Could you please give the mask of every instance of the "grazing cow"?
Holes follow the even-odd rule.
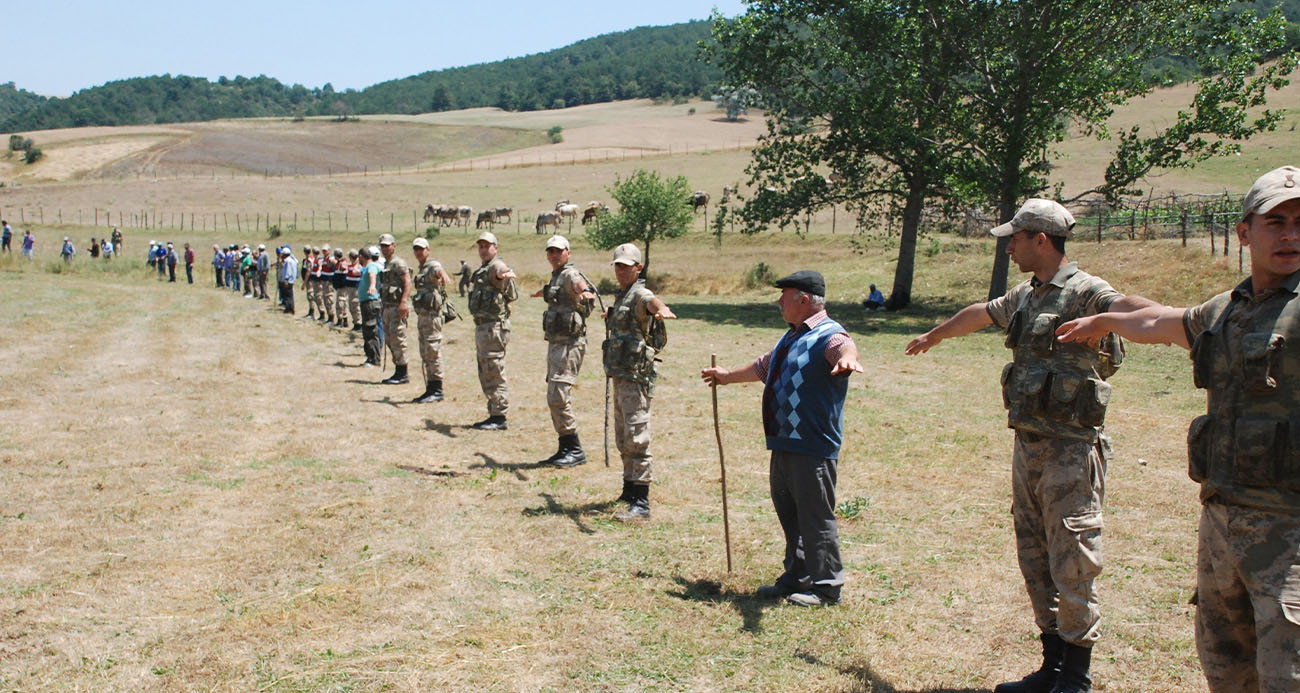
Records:
[[[598,217],[608,213],[608,207],[602,203],[596,202],[591,202],[583,211],[583,215],[580,223],[584,226],[593,221],[596,221]]]
[[[696,191],[692,193],[690,201],[693,207],[693,212],[698,213],[700,208],[704,208],[705,213],[707,214],[710,197],[708,193],[704,191]]]
[[[553,227],[557,231],[562,217],[558,211],[543,211],[538,214],[535,227],[535,232],[539,234],[543,233],[543,229],[548,225]]]
[[[434,205],[429,204],[424,211],[423,221],[427,223],[433,220],[436,216],[436,211]]]
[[[576,204],[566,203],[564,204],[558,204],[556,210],[562,218],[569,219],[571,223],[573,219],[576,219],[579,211],[579,207]]]
[[[466,205],[462,205],[457,208],[458,218],[458,224],[468,227],[469,221],[473,216],[474,212],[472,207]]]
[[[499,207],[494,210],[494,213],[497,223],[510,223],[512,216],[513,208],[509,207]]]
[[[496,216],[494,210],[484,210],[478,214],[475,224],[476,229],[480,228],[485,223],[492,227],[496,222]]]

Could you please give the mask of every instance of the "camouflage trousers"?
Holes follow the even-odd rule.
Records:
[[[419,348],[424,376],[426,383],[435,380],[441,381],[444,375],[440,352],[442,341],[442,328],[443,324],[440,311],[428,311],[416,309]]]
[[[1300,515],[1221,504],[1212,500],[1203,506],[1198,537],[1196,640],[1198,653],[1211,692],[1261,692],[1275,693],[1300,691]]]
[[[361,320],[357,286],[353,285],[345,285],[337,290],[338,298],[336,312],[336,316],[341,319],[350,316],[350,324],[355,325],[360,324]]]
[[[547,402],[555,431],[560,436],[570,435],[577,432],[577,424],[571,401],[572,386],[576,383],[585,354],[586,340],[581,338],[574,343],[549,342],[547,358]]]
[[[505,416],[508,409],[508,386],[505,375],[505,356],[510,334],[510,324],[508,320],[500,321],[495,320],[476,324],[475,337],[478,375],[482,390],[487,400],[488,414],[494,416]]]
[[[1051,438],[1016,431],[1013,459],[1013,514],[1019,564],[1038,627],[1042,633],[1057,633],[1066,642],[1090,648],[1099,637],[1100,612],[1094,582],[1102,567],[1101,540],[1106,468],[1109,455],[1109,439],[1103,435],[1097,442]]]
[[[322,280],[318,282],[318,290],[320,298],[320,306],[326,316],[331,319],[335,319],[336,293],[335,288],[330,280]]]
[[[317,308],[317,282],[309,278],[303,281],[303,292],[305,300],[309,310],[314,312]]]
[[[389,349],[392,355],[393,365],[398,366],[403,366],[407,364],[407,355],[406,328],[407,318],[399,316],[399,303],[383,303],[381,316],[384,332],[385,344]]]
[[[639,383],[613,376],[611,383],[616,444],[623,461],[623,479],[629,482],[648,485],[653,481],[652,458],[649,448],[651,442],[650,409],[653,389],[651,385]]]

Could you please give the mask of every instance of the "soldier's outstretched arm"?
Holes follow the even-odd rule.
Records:
[[[1092,341],[1112,332],[1138,343],[1155,344],[1176,344],[1185,348],[1191,348],[1182,322],[1187,309],[1155,305],[1131,312],[1108,312],[1069,321],[1061,325],[1056,332],[1058,340],[1064,342]]]
[[[661,299],[654,297],[651,301],[650,305],[651,313],[656,317],[663,319],[673,319],[677,317]]]
[[[924,353],[946,339],[965,335],[992,324],[993,320],[986,307],[987,303],[982,302],[968,305],[947,320],[926,333],[915,338],[909,342],[905,350],[906,355],[913,355]]]

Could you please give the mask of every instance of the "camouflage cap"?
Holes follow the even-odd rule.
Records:
[[[1241,221],[1256,213],[1266,213],[1278,205],[1292,199],[1300,198],[1300,170],[1293,166],[1283,166],[1261,176],[1256,180],[1244,199]]]
[[[642,257],[641,252],[636,245],[629,243],[624,243],[615,248],[614,253],[614,258],[611,264],[642,265]]]
[[[395,238],[392,234],[384,233],[379,238],[379,245],[395,245]]]
[[[1017,212],[1011,221],[994,228],[989,232],[996,237],[1008,236],[1018,231],[1032,231],[1065,238],[1069,238],[1075,221],[1071,213],[1059,203],[1051,200],[1034,198],[1026,201]]]
[[[427,249],[429,248],[429,244],[428,240],[422,237],[418,237],[413,240],[412,244],[413,248]]]
[[[548,250],[554,248],[562,250],[566,250],[570,249],[569,241],[564,237],[558,234],[556,234],[548,239],[545,247]]]

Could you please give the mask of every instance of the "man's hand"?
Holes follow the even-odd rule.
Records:
[[[544,293],[544,288],[538,290],[529,296],[535,298],[543,297]]]
[[[730,371],[724,368],[716,367],[702,369],[701,374],[701,378],[706,384],[713,385],[715,384],[720,385],[726,384],[726,376],[730,375]]]
[[[934,335],[932,331],[917,337],[910,341],[906,347],[905,352],[908,355],[915,355],[927,352],[927,351],[940,343],[943,339]]]
[[[398,305],[398,314],[399,318],[404,319],[408,318],[409,312],[409,308],[407,303],[403,302]]]
[[[855,372],[861,373],[865,371],[858,361],[856,354],[843,354],[837,361],[832,368],[830,372],[831,376],[842,375],[850,375]]]

